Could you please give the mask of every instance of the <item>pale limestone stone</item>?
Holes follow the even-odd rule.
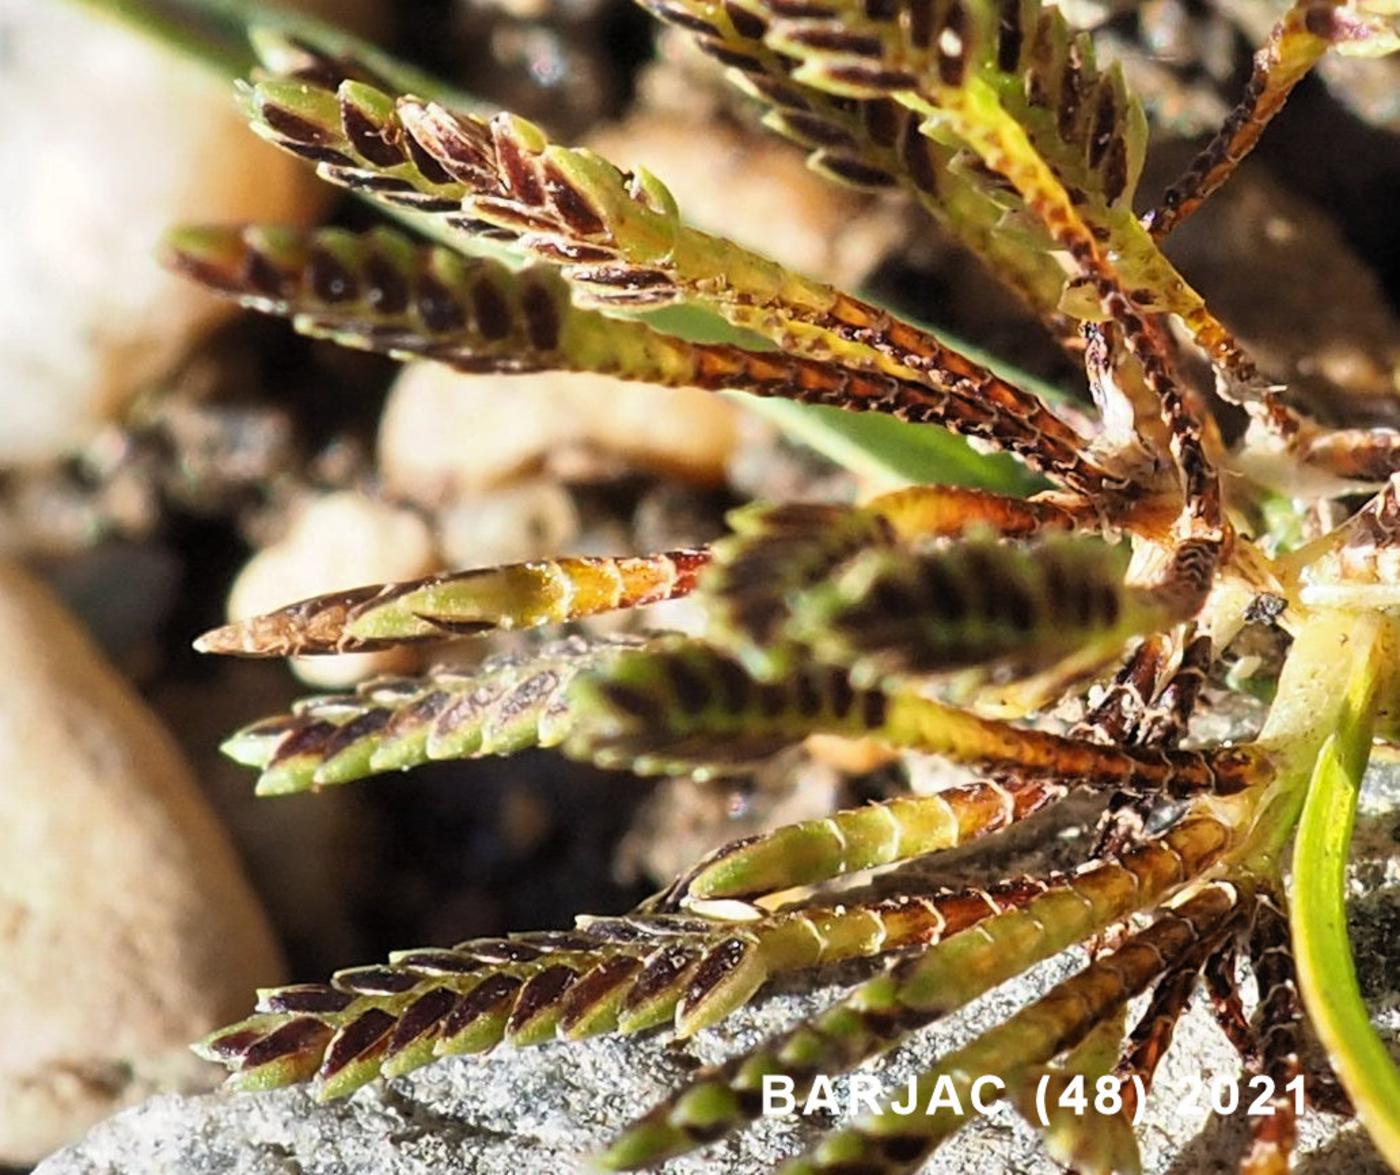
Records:
[[[243,1011],[253,987],[279,980],[279,951],[222,829],[203,799],[171,738],[52,596],[13,565],[0,564],[0,646],[5,649],[5,670],[0,676],[0,1041],[0,1163],[34,1161],[112,1111],[159,1090],[206,1087],[214,1073],[188,1053],[188,1043]]]
[[[554,479],[537,478],[458,500],[438,512],[439,541],[446,563],[453,567],[478,567],[554,556],[571,549],[580,528],[579,513],[568,490]]]
[[[8,113],[0,138],[5,177],[0,187],[0,221],[8,226],[0,261],[0,415],[0,464],[49,459],[82,444],[149,382],[160,377],[202,332],[233,308],[160,267],[155,254],[163,232],[179,222],[314,222],[332,193],[308,165],[257,140],[236,110],[231,83],[73,2],[0,1],[0,103]],[[369,17],[379,0],[354,0],[350,16]],[[345,6],[320,0],[307,6],[329,15]]]
[[[737,442],[739,410],[723,399],[699,390],[659,388],[590,374],[466,375],[424,362],[406,367],[392,390],[381,421],[378,445],[380,469],[391,490],[431,507],[539,469],[551,455],[568,448],[589,447],[642,467],[703,484],[719,482]]]

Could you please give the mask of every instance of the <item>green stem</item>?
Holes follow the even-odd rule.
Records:
[[[1324,746],[1338,731],[1355,729],[1359,723],[1369,723],[1382,665],[1387,622],[1379,615],[1317,610],[1298,633],[1281,674],[1269,715],[1257,742],[1273,761],[1275,778],[1253,807],[1252,827],[1238,857],[1248,867],[1268,876],[1277,875],[1283,853],[1293,839]]]
[[[1400,1171],[1400,1072],[1373,1026],[1359,986],[1348,935],[1346,912],[1346,870],[1359,793],[1370,751],[1377,673],[1374,669],[1362,679],[1354,678],[1336,730],[1325,742],[1313,770],[1294,849],[1290,918],[1302,996],[1311,1020],[1378,1151],[1395,1170]]]
[[[133,30],[230,80],[245,75],[255,62],[251,47],[237,25],[231,26],[221,19],[217,9],[228,7],[213,0],[194,0],[181,4],[162,3],[158,0],[74,0],[99,15],[119,21]],[[253,18],[250,12],[244,14],[250,22]],[[242,6],[251,10],[255,5]]]
[[[1252,827],[1235,857],[1236,867],[1277,878],[1283,853],[1293,843],[1290,920],[1302,999],[1310,1018],[1375,1145],[1392,1167],[1400,1173],[1400,1073],[1373,1027],[1358,983],[1346,926],[1346,869],[1360,787],[1370,753],[1373,724],[1382,697],[1392,689],[1396,622],[1382,615],[1319,610],[1309,616],[1289,653],[1270,714],[1257,744],[1273,759],[1275,778],[1247,815]]]

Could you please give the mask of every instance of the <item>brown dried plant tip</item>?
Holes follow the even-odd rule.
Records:
[[[1389,0],[1299,0],[1256,57],[1246,94],[1198,159],[1146,217],[1134,213],[1148,125],[1119,68],[1097,65],[1093,40],[1037,0],[641,0],[654,15],[685,30],[767,109],[765,124],[807,148],[812,167],[844,183],[904,190],[1009,285],[1083,363],[1098,421],[1074,421],[916,324],[686,223],[665,185],[644,170],[625,172],[507,113],[485,118],[389,90],[351,59],[262,37],[272,70],[242,91],[254,129],[337,183],[429,218],[444,244],[425,246],[388,230],[185,229],[169,238],[171,264],[212,288],[344,344],[476,371],[594,371],[643,382],[789,398],[954,430],[1016,457],[1051,483],[1031,499],[921,484],[862,503],[746,506],[711,549],[545,560],[336,592],[215,630],[198,647],[249,656],[337,652],[551,625],[691,594],[706,620],[702,635],[608,642],[572,638],[466,670],[366,683],[352,695],[312,698],[233,737],[228,753],[261,771],[261,792],[313,789],[396,768],[541,746],[638,774],[731,774],[816,734],[853,736],[936,755],[980,773],[937,795],[904,795],[722,847],[628,916],[580,919],[576,928],[408,952],[317,984],[263,992],[255,1014],[202,1044],[247,1089],[308,1080],[327,1098],[452,1054],[669,1024],[682,1036],[721,1022],[775,977],[842,959],[889,959],[887,966],[824,1013],[693,1078],[600,1156],[610,1168],[643,1167],[711,1142],[757,1116],[764,1078],[786,1077],[799,1095],[1071,946],[1090,947],[1086,968],[921,1075],[920,1090],[992,1072],[1058,1157],[1085,1171],[1138,1170],[1131,1120],[1199,983],[1248,1071],[1274,1082],[1273,1114],[1255,1120],[1242,1171],[1284,1171],[1296,1140],[1297,1086],[1316,1104],[1346,1107],[1332,1078],[1303,1070],[1301,1041],[1319,1006],[1293,956],[1282,861],[1317,774],[1346,754],[1359,772],[1371,737],[1392,738],[1400,439],[1337,412],[1338,428],[1307,419],[1269,379],[1159,248],[1163,238],[1226,181],[1300,79],[1325,52],[1394,49],[1400,20]],[[1077,790],[1107,798],[1094,850],[1073,872],[932,890],[902,866],[1017,825]],[[967,1118],[934,1109],[847,1122],[789,1172],[914,1171]],[[1244,629],[1264,623],[1287,630],[1288,657],[1254,688],[1274,698],[1260,734],[1241,744],[1198,737],[1193,717],[1231,699],[1222,661]],[[1032,1084],[1119,1075],[1128,1091],[1112,1114],[1034,1118]],[[684,303],[761,337],[767,347],[685,341],[622,313]],[[1341,1055],[1340,1076],[1391,1161],[1400,1135],[1372,1080]],[[1173,330],[1205,357],[1221,397],[1244,406],[1248,428],[1223,428],[1180,361]],[[1085,716],[1065,734],[1044,728],[1037,711],[1078,700]],[[884,896],[842,889],[855,874],[887,871]],[[1252,1018],[1238,989],[1243,957],[1260,985]],[[529,261],[503,265],[472,252],[485,242]],[[1338,528],[1317,525],[1364,501]]]

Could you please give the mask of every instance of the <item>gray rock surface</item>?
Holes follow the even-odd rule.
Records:
[[[583,1156],[676,1085],[696,1065],[717,1060],[826,1006],[853,977],[849,972],[826,976],[824,985],[792,983],[681,1047],[659,1038],[605,1039],[444,1061],[405,1078],[367,1088],[345,1103],[318,1106],[303,1092],[156,1098],[95,1128],[84,1142],[47,1160],[34,1175],[516,1175],[584,1169]],[[1146,1171],[1182,1175],[1232,1170],[1248,1129],[1244,1116],[1214,1117],[1204,1106],[1206,1081],[1239,1072],[1235,1056],[1199,998],[1181,1024],[1160,1073],[1139,1132]],[[1400,952],[1394,931],[1400,916],[1400,771],[1390,765],[1372,771],[1358,828],[1352,921],[1360,972],[1380,1028],[1400,1056]],[[1068,974],[1083,962],[1073,952],[986,996],[963,1015],[924,1033],[879,1065],[881,1079],[897,1084],[978,1030],[1004,1019],[1053,979]],[[1046,1158],[1033,1133],[1004,1105],[974,1123],[931,1161],[928,1172],[1038,1173],[1059,1170]],[[747,1132],[666,1168],[672,1172],[761,1172],[812,1141],[831,1119],[818,1115],[764,1119]],[[1379,1175],[1387,1169],[1357,1126],[1311,1112],[1302,1120],[1298,1171]]]

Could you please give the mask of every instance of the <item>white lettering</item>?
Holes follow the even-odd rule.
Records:
[[[925,1114],[932,1114],[939,1110],[948,1110],[960,1116],[963,1111],[956,1084],[950,1074],[941,1074],[938,1079],[926,1105]]]
[[[796,1100],[794,1094],[795,1083],[793,1078],[784,1075],[766,1074],[762,1080],[762,1114],[767,1115],[791,1115],[796,1109]]]
[[[990,1112],[993,1103],[999,1099],[1005,1092],[1005,1086],[1000,1078],[992,1075],[984,1075],[975,1080],[971,1089],[971,1101],[974,1108],[978,1113],[983,1114]],[[984,1101],[982,1093],[984,1087],[991,1087],[991,1097]]]
[[[906,1097],[904,1101],[895,1101],[891,1103],[890,1108],[896,1115],[907,1116],[918,1111],[917,1094],[917,1080],[912,1077],[908,1079]]]
[[[822,1110],[837,1116],[841,1113],[841,1106],[837,1097],[833,1079],[823,1075],[815,1078],[812,1089],[807,1098],[803,1110],[804,1114],[810,1115]]]
[[[850,1077],[848,1100],[850,1114],[857,1114],[863,1112],[874,1114],[880,1113],[879,1099],[880,1085],[876,1077],[869,1074],[855,1074]]]

